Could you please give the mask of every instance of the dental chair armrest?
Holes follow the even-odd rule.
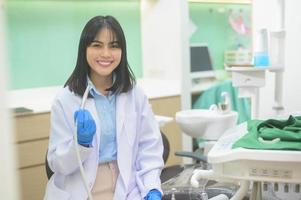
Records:
[[[179,152],[175,152],[175,154],[176,156],[187,157],[191,158],[197,161],[201,161],[205,163],[207,163],[207,156],[205,156],[203,155],[198,152],[191,152],[181,151],[177,151]]]

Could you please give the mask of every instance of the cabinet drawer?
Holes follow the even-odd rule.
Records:
[[[48,139],[42,139],[44,140],[39,140],[28,142],[22,143],[17,145],[17,150],[19,159],[17,160],[19,161],[18,166],[19,168],[37,165],[44,164],[45,161],[46,151],[48,147]]]
[[[263,70],[259,70],[255,71],[232,71],[232,82],[234,87],[263,87],[265,84],[265,71]]]
[[[34,140],[43,138],[47,138],[49,137],[50,125],[50,113],[42,113],[40,114],[34,114],[18,116],[15,117],[15,124],[16,138],[16,142],[22,142],[30,140]]]
[[[46,185],[48,180],[46,174],[45,168],[44,164],[39,166],[22,169],[19,171],[20,175],[20,180],[21,184],[20,186],[21,198],[19,199],[26,200],[39,200],[43,199],[45,192]]]

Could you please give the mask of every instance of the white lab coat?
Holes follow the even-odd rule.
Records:
[[[134,88],[128,92],[117,95],[116,104],[117,155],[117,161],[120,173],[117,179],[116,187],[114,195],[114,200],[140,200],[144,198],[150,189],[157,189],[161,191],[160,173],[164,164],[162,157],[163,148],[161,136],[158,125],[155,119],[147,98],[142,91],[136,85]],[[49,147],[47,156],[50,167],[55,173],[48,182],[44,199],[47,200],[86,200],[87,196],[81,177],[75,152],[73,138],[73,134],[75,130],[73,114],[79,108],[82,98],[70,92],[68,88],[63,88],[58,94],[54,101],[51,111],[51,126]],[[94,99],[88,98],[84,107],[90,111],[96,123],[96,133],[93,138],[92,147],[88,148],[78,145],[84,168],[90,188],[92,189],[96,176],[99,156],[100,131],[101,127],[100,121],[97,115]]]

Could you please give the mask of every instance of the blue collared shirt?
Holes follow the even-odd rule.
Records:
[[[99,159],[99,163],[103,163],[112,161],[117,159],[117,153],[116,130],[116,96],[113,92],[109,92],[108,96],[105,96],[99,92],[97,90],[94,85],[90,81],[91,87],[90,94],[94,97],[97,113],[99,117],[100,121],[101,132],[100,137]]]

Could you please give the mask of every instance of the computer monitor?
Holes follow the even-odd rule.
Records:
[[[206,78],[215,77],[215,74],[212,65],[212,61],[208,47],[208,45],[206,44],[194,44],[190,46],[190,60],[191,74],[191,78]]]

